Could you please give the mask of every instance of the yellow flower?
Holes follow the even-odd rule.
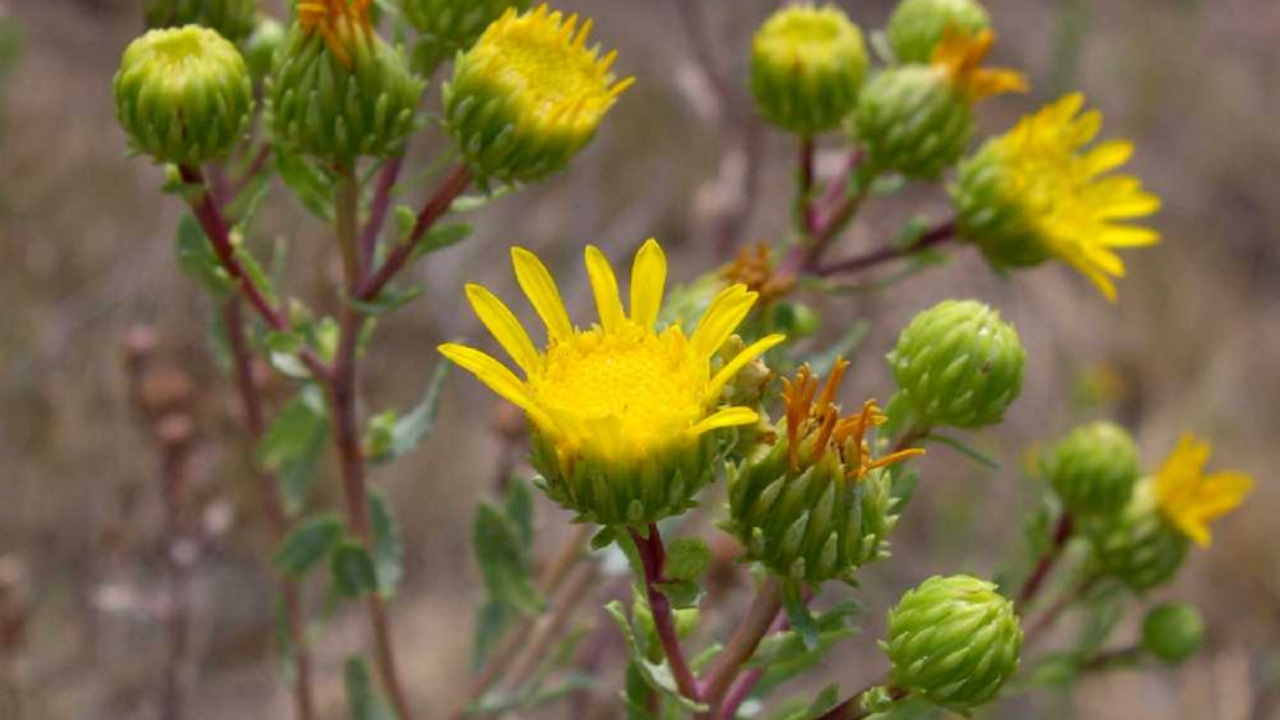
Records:
[[[1204,468],[1212,451],[1209,444],[1186,432],[1155,477],[1155,492],[1160,509],[1167,519],[1183,533],[1204,548],[1210,544],[1209,522],[1236,509],[1252,489],[1254,482],[1252,477],[1244,473],[1228,471],[1205,475]]]
[[[300,0],[296,6],[298,21],[307,32],[320,32],[332,52],[349,68],[354,64],[347,46],[351,39],[345,37],[355,33],[372,33],[372,27],[369,15],[369,6],[372,0]]]
[[[523,374],[523,380],[496,359],[476,349],[456,344],[441,345],[439,352],[472,373],[495,392],[523,409],[536,430],[537,439],[554,454],[554,468],[542,468],[558,500],[603,523],[647,522],[676,511],[687,498],[648,498],[640,511],[628,507],[653,482],[670,482],[674,466],[681,466],[686,474],[710,472],[711,458],[705,458],[703,436],[713,430],[754,423],[758,413],[745,407],[720,407],[721,391],[741,368],[784,339],[773,334],[750,345],[715,371],[711,360],[752,308],[758,296],[737,283],[717,295],[690,335],[678,323],[659,330],[655,325],[663,298],[667,264],[662,248],[651,238],[636,254],[631,276],[629,315],[625,313],[613,269],[600,250],[588,245],[584,255],[601,322],[583,330],[573,326],[551,274],[532,252],[517,247],[511,252],[517,280],[546,327],[548,344],[540,351],[506,305],[488,290],[472,283],[465,290],[474,311]],[[601,482],[615,486],[631,482],[622,476],[634,476],[635,486],[617,497],[598,486]],[[686,475],[683,479],[689,494],[702,485]],[[691,453],[703,459],[687,463]]]
[[[593,21],[587,20],[579,26],[577,15],[566,17],[544,5],[521,15],[512,7],[488,27],[474,45],[457,59],[452,82],[445,87],[445,115],[448,126],[471,166],[484,176],[493,176],[500,180],[525,182],[538,179],[560,168],[589,141],[618,97],[635,81],[632,77],[616,82],[611,71],[617,51],[610,51],[601,58],[599,46],[586,46]]]
[[[1020,121],[1010,132],[995,140],[961,171],[961,214],[963,219],[966,193],[974,207],[974,225],[992,224],[979,214],[994,201],[998,207],[988,218],[1015,217],[1015,229],[986,227],[974,231],[976,241],[996,264],[1029,265],[1048,255],[1063,260],[1089,278],[1109,300],[1115,301],[1116,289],[1112,278],[1124,277],[1125,265],[1113,249],[1153,245],[1160,240],[1156,231],[1126,222],[1150,215],[1160,208],[1159,198],[1145,191],[1135,176],[1108,173],[1128,161],[1133,151],[1132,142],[1112,139],[1087,150],[1082,149],[1097,137],[1103,118],[1097,110],[1081,113],[1085,98],[1075,92]],[[993,177],[997,179],[994,191],[981,185]],[[985,197],[993,191],[999,198]],[[992,162],[996,171],[986,171]]]
[[[944,67],[954,88],[970,105],[983,99],[1008,92],[1027,92],[1028,84],[1025,75],[1014,70],[982,68],[981,64],[989,53],[995,39],[993,32],[986,28],[975,34],[968,33],[955,25],[948,25],[932,57],[932,65]]]

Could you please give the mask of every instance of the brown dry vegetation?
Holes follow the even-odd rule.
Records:
[[[1193,600],[1206,610],[1210,631],[1208,651],[1184,669],[1116,674],[1084,683],[1074,697],[1009,708],[1009,717],[1162,718],[1244,720],[1280,655],[1280,494],[1271,469],[1280,422],[1280,129],[1280,3],[1268,0],[989,0],[1001,38],[997,60],[1029,69],[1037,89],[1032,99],[1003,98],[987,107],[984,120],[995,130],[1066,84],[1081,86],[1107,112],[1108,130],[1138,142],[1137,171],[1167,200],[1158,222],[1167,243],[1132,259],[1119,306],[1109,306],[1079,279],[1059,267],[998,279],[970,252],[888,295],[831,301],[823,308],[831,335],[857,316],[873,318],[873,333],[855,365],[851,394],[887,396],[890,387],[880,354],[912,313],[945,296],[976,296],[997,305],[1020,329],[1032,357],[1026,390],[1004,427],[977,440],[1006,459],[1004,472],[981,471],[942,450],[929,459],[921,489],[896,538],[896,559],[866,572],[867,632],[825,665],[821,675],[852,689],[877,676],[884,662],[871,648],[883,609],[902,588],[934,573],[966,569],[991,573],[1020,536],[1017,516],[1028,504],[1016,462],[1027,445],[1056,436],[1082,415],[1071,389],[1090,371],[1106,367],[1120,379],[1118,395],[1105,410],[1131,425],[1152,465],[1187,427],[1214,438],[1218,462],[1254,472],[1260,484],[1244,510],[1220,525],[1211,551],[1197,554],[1166,596]],[[192,718],[287,718],[271,648],[271,606],[266,534],[245,479],[229,389],[206,345],[209,305],[172,262],[171,235],[180,207],[156,191],[162,174],[142,160],[129,160],[112,114],[110,80],[119,52],[139,28],[139,3],[101,0],[6,0],[27,41],[4,112],[0,152],[0,584],[12,581],[28,614],[25,640],[0,653],[4,690],[23,696],[23,715],[0,701],[3,720],[151,718],[161,655],[160,627],[146,618],[159,567],[155,542],[161,515],[152,448],[128,401],[120,347],[128,327],[140,321],[158,328],[163,361],[195,376],[198,441],[191,463],[206,513],[232,512],[233,528],[208,549],[196,579],[197,674]],[[459,308],[461,277],[512,290],[503,255],[513,242],[533,246],[564,270],[571,304],[585,309],[581,243],[592,240],[621,258],[649,234],[665,240],[682,281],[717,261],[706,238],[707,179],[716,172],[716,129],[698,109],[699,84],[671,2],[565,0],[597,17],[599,38],[620,48],[622,70],[640,77],[592,148],[558,179],[495,203],[480,219],[476,238],[419,268],[430,294],[383,327],[363,380],[378,405],[411,406],[435,363],[438,339],[476,333],[474,320]],[[426,717],[439,717],[466,679],[470,621],[480,585],[466,549],[470,511],[491,486],[498,446],[482,389],[459,375],[452,378],[439,431],[425,448],[375,478],[393,495],[408,547],[406,589],[394,609],[407,678]],[[785,138],[767,132],[764,183],[742,241],[775,235],[785,228],[790,167]],[[340,661],[362,638],[356,613],[339,618],[320,649],[321,703],[333,718],[341,711]],[[738,76],[746,36],[766,11],[760,0],[703,0]],[[311,298],[333,272],[320,231],[284,204],[273,229],[312,238],[293,285]],[[889,235],[903,216],[902,203],[874,203],[844,244],[867,248]],[[868,27],[884,20],[889,1],[845,3]],[[544,536],[564,533],[564,513],[540,507]],[[927,188],[907,194],[942,214],[941,193]],[[1119,633],[1131,638],[1136,615]]]

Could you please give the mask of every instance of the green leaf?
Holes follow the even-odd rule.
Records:
[[[589,544],[592,551],[599,551],[605,549],[614,542],[617,536],[614,528],[609,526],[604,526],[597,532],[592,537]]]
[[[311,213],[325,221],[332,219],[332,182],[319,168],[300,156],[276,152],[276,166],[281,179],[294,195]]]
[[[684,697],[679,691],[672,672],[666,663],[653,663],[646,658],[620,601],[614,600],[604,607],[606,612],[614,619],[622,633],[631,658],[631,666],[637,670],[643,680],[653,689],[676,701],[686,710],[696,713],[703,713],[709,710],[708,706]]]
[[[275,306],[278,302],[278,298],[275,292],[274,287],[270,279],[251,252],[241,243],[235,244],[234,255],[239,262],[245,273],[252,282],[261,292],[269,304]]]
[[[518,532],[518,536],[523,543],[525,547],[531,547],[534,539],[533,521],[534,517],[533,497],[529,484],[520,478],[516,477],[509,482],[506,500],[506,515],[514,525]]]
[[[476,613],[472,655],[472,670],[477,671],[485,665],[505,635],[515,614],[511,606],[503,603],[490,600],[482,604]]]
[[[425,293],[425,287],[411,287],[404,290],[396,290],[392,288],[383,289],[378,295],[369,300],[360,300],[352,298],[347,298],[347,302],[361,314],[369,316],[383,316],[392,313]]]
[[[749,662],[748,667],[765,670],[766,674],[760,681],[759,692],[763,695],[777,685],[800,675],[820,663],[839,641],[856,633],[856,629],[850,626],[850,620],[863,611],[857,601],[847,600],[836,605],[815,618],[817,641],[816,648],[810,649],[800,635],[793,629],[765,638]]]
[[[416,259],[458,243],[470,236],[472,229],[471,225],[464,223],[456,223],[437,226],[428,231],[414,248],[412,258]]]
[[[477,510],[473,526],[473,539],[477,560],[483,575],[489,596],[492,600],[508,604],[523,614],[530,615],[540,612],[543,606],[530,576],[528,556],[528,546],[521,541],[519,530],[503,512],[488,504],[481,504]]]
[[[932,432],[924,438],[924,442],[935,442],[951,448],[980,464],[992,469],[1001,469],[1001,463],[994,458],[974,448],[961,440]]]
[[[393,457],[399,457],[406,455],[415,449],[430,436],[435,426],[444,382],[449,371],[450,363],[442,362],[437,364],[428,383],[425,393],[419,404],[398,422],[394,430]]]
[[[180,218],[177,228],[175,240],[176,251],[180,268],[185,274],[199,282],[212,294],[220,296],[230,292],[234,287],[233,280],[223,267],[203,230],[197,220],[189,214],[185,214]]]
[[[482,208],[491,202],[513,191],[514,186],[504,185],[485,194],[470,194],[461,196],[454,200],[450,208],[450,212],[461,214],[472,212]]]
[[[248,233],[257,214],[268,194],[271,186],[270,176],[266,173],[261,173],[249,181],[248,185],[243,188],[227,208],[226,213],[229,217],[235,218],[237,231],[243,235]]]
[[[378,591],[377,571],[372,560],[362,544],[352,538],[341,542],[334,548],[330,556],[330,567],[333,583],[333,588],[338,598],[353,599]]]
[[[371,463],[376,464],[387,461],[390,457],[393,441],[394,427],[397,421],[397,415],[395,410],[386,410],[376,415],[369,420],[363,444],[366,459]]]
[[[401,242],[407,242],[408,238],[416,224],[417,220],[417,215],[415,211],[412,207],[398,203],[393,210],[393,218],[397,231],[395,237]]]
[[[371,460],[375,463],[384,463],[409,454],[430,436],[436,423],[444,382],[451,363],[442,362],[437,365],[430,378],[424,395],[417,406],[402,418],[398,419],[390,429],[389,445],[385,451],[372,455]]]
[[[674,610],[696,609],[705,593],[697,583],[692,581],[672,581],[656,584],[657,589],[668,598]]]
[[[377,692],[367,663],[361,658],[352,656],[346,660],[344,672],[348,714],[349,720],[396,720],[396,717],[386,702]]]
[[[809,608],[802,583],[792,580],[783,580],[782,585],[782,598],[783,608],[793,630],[803,641],[807,650],[813,651],[818,648],[820,628]]]
[[[315,387],[307,386],[283,408],[267,430],[257,449],[259,461],[265,469],[276,474],[286,512],[294,516],[304,505],[317,473],[319,462],[328,444],[329,422],[320,393]]]
[[[283,541],[275,556],[275,565],[278,571],[287,577],[300,578],[306,574],[329,555],[344,536],[344,521],[332,513],[311,518],[299,524]]]
[[[710,563],[711,553],[707,543],[701,537],[681,537],[668,544],[664,574],[669,580],[694,580],[705,572]]]
[[[368,493],[370,518],[373,544],[373,562],[377,578],[378,593],[388,599],[394,595],[403,575],[403,558],[404,550],[401,535],[390,506],[384,494],[376,488],[371,488]]]

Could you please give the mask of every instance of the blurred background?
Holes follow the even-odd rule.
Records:
[[[903,590],[931,574],[965,570],[990,576],[1017,552],[1032,494],[1018,466],[1026,450],[1093,416],[1114,417],[1133,429],[1153,469],[1187,428],[1213,439],[1216,465],[1250,471],[1259,483],[1242,511],[1216,526],[1212,549],[1195,553],[1175,584],[1155,597],[1191,600],[1207,613],[1209,642],[1205,653],[1182,668],[1112,673],[1084,681],[1075,692],[1008,704],[996,717],[1275,719],[1280,670],[1280,490],[1271,477],[1280,415],[1280,129],[1280,4],[1273,0],[987,0],[999,38],[993,61],[1031,74],[1031,97],[1000,97],[982,108],[983,128],[995,132],[1066,89],[1080,87],[1106,115],[1106,134],[1136,141],[1135,172],[1166,201],[1157,219],[1165,244],[1130,256],[1119,305],[1108,305],[1086,282],[1058,265],[999,279],[971,251],[903,283],[890,294],[843,297],[821,303],[827,342],[861,317],[871,326],[845,391],[853,398],[891,394],[883,353],[911,314],[947,296],[974,296],[996,305],[1018,327],[1030,354],[1027,386],[1004,426],[972,440],[1004,461],[1003,471],[985,470],[940,447],[926,461],[920,490],[895,536],[895,559],[864,571],[865,632],[828,660],[809,685],[834,681],[851,691],[879,677],[885,663],[873,647],[885,609]],[[124,347],[154,337],[160,377],[139,391],[193,397],[193,469],[203,526],[210,530],[195,576],[192,718],[285,718],[289,711],[273,649],[270,545],[248,480],[230,387],[209,344],[212,310],[199,289],[175,268],[172,239],[180,203],[158,192],[164,173],[141,159],[129,159],[113,114],[110,81],[123,47],[141,31],[141,0],[0,0],[0,691],[1,720],[152,718],[164,649],[156,597],[164,513],[153,446],[133,407]],[[513,285],[504,257],[511,243],[531,246],[559,268],[571,306],[589,309],[580,246],[593,241],[621,259],[650,234],[663,240],[680,282],[713,268],[738,244],[779,237],[787,228],[793,149],[782,134],[743,123],[737,101],[750,34],[774,5],[760,0],[562,0],[596,18],[597,38],[620,50],[619,71],[639,78],[587,152],[553,181],[499,200],[478,215],[476,237],[418,267],[430,292],[382,326],[362,379],[375,407],[410,408],[422,394],[441,339],[477,334],[473,317],[459,305],[462,279],[481,282],[510,297]],[[490,395],[459,373],[450,378],[437,433],[419,452],[374,476],[392,498],[406,538],[406,582],[394,609],[405,675],[424,717],[442,717],[467,680],[472,617],[483,588],[468,550],[471,512],[506,461]],[[870,204],[841,244],[849,252],[878,246],[920,207],[937,220],[948,211],[941,188],[925,186]],[[267,225],[304,245],[291,288],[317,299],[337,272],[320,229],[282,196]],[[361,644],[364,617],[354,608],[333,618],[316,655],[325,717],[341,716],[341,658]],[[867,29],[880,27],[893,5],[888,0],[840,2]],[[540,549],[565,533],[567,515],[539,505]],[[337,482],[324,474],[318,504],[334,501]],[[703,23],[694,28],[680,2],[697,2]],[[428,132],[414,147],[424,154],[444,141]],[[1116,632],[1120,640],[1134,637],[1137,611]],[[708,56],[731,93],[718,96]]]

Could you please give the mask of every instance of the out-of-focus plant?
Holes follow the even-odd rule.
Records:
[[[496,714],[559,701],[605,683],[569,618],[603,576],[609,553],[633,572],[632,601],[607,604],[629,667],[616,702],[628,718],[732,718],[759,711],[784,681],[803,674],[854,631],[859,608],[850,599],[819,610],[813,598],[834,580],[855,588],[862,567],[888,559],[889,541],[921,479],[912,461],[930,444],[991,464],[952,432],[997,426],[1020,393],[1028,358],[1015,328],[984,302],[951,299],[921,312],[903,329],[887,359],[897,387],[883,407],[869,399],[845,413],[838,395],[865,324],[833,346],[801,353],[795,344],[823,322],[802,295],[884,290],[970,246],[1002,274],[1057,260],[1080,270],[1111,301],[1125,265],[1115,250],[1154,244],[1157,233],[1137,223],[1160,204],[1134,177],[1115,173],[1133,151],[1127,140],[1099,142],[1101,115],[1071,93],[976,146],[975,104],[1029,86],[1020,72],[983,66],[995,40],[990,15],[974,0],[902,0],[884,32],[867,33],[835,6],[791,5],[764,21],[750,48],[748,87],[761,116],[795,140],[797,162],[789,228],[777,243],[746,248],[730,264],[669,290],[667,255],[655,239],[638,247],[624,288],[606,250],[587,245],[583,258],[595,301],[595,320],[574,322],[549,268],[523,247],[510,250],[514,276],[546,332],[531,333],[497,294],[471,283],[462,292],[511,365],[474,346],[446,342],[439,351],[525,415],[534,480],[508,482],[505,498],[477,510],[473,538],[488,597],[477,613],[477,676],[451,717]],[[287,27],[244,0],[154,0],[146,16],[156,27],[126,48],[114,85],[118,115],[134,151],[168,166],[170,192],[191,208],[175,233],[179,264],[216,299],[266,511],[277,542],[282,648],[300,719],[314,717],[309,622],[301,584],[327,573],[331,603],[360,602],[368,612],[371,664],[357,654],[344,667],[351,718],[414,717],[413,692],[396,656],[388,608],[401,580],[401,544],[393,506],[367,481],[370,467],[406,455],[432,431],[445,363],[436,364],[420,404],[407,412],[366,407],[358,369],[380,319],[409,306],[423,291],[403,271],[470,237],[470,225],[445,219],[568,168],[632,82],[614,77],[615,54],[590,44],[591,21],[527,3],[404,0],[377,16],[369,0],[300,0]],[[1120,604],[1172,579],[1193,544],[1208,545],[1208,522],[1240,504],[1252,481],[1243,473],[1204,473],[1209,446],[1191,436],[1150,476],[1125,428],[1097,422],[1074,430],[1041,459],[1044,506],[1030,522],[1031,569],[1012,571],[1002,585],[964,575],[930,578],[906,594],[888,616],[886,673],[863,690],[842,696],[835,686],[777,710],[785,718],[860,718],[924,706],[967,712],[1006,694],[1148,659],[1180,663],[1201,646],[1203,623],[1188,606],[1155,607],[1132,647],[1106,649]],[[253,221],[278,180],[308,211],[329,225],[343,274],[333,303],[307,302],[282,287],[289,246],[265,264]],[[910,183],[945,183],[955,215],[939,222],[913,219],[894,241],[867,254],[832,259],[837,241],[868,201]],[[454,143],[435,165],[452,165],[421,205],[397,206],[408,143],[429,126],[439,126]],[[733,557],[757,579],[749,609],[726,638],[716,638],[703,617],[720,610],[702,590],[720,562]],[[570,513],[582,528],[535,578],[532,485]],[[1070,651],[1024,658],[1061,614],[1076,607],[1090,613],[1085,631]],[[341,473],[343,513],[316,508],[311,485],[330,446]],[[715,516],[738,550],[718,551],[698,534],[670,538],[695,513]],[[268,403],[253,375],[257,358],[294,383],[291,399]],[[836,172],[819,177],[818,146],[843,158]],[[513,444],[525,441],[519,419],[510,416],[503,429]],[[435,112],[429,80],[448,63]],[[411,38],[413,52],[383,38]]]

